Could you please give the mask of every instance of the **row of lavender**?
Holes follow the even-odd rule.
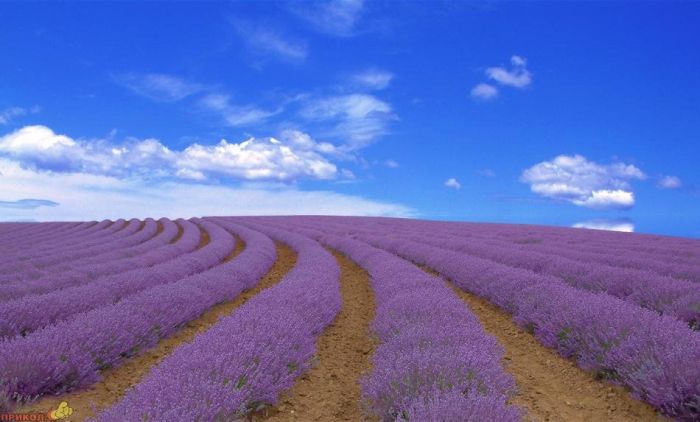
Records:
[[[127,247],[132,244],[138,244],[131,238],[142,236],[144,231],[153,236],[157,229],[157,223],[151,219],[143,224],[137,220],[123,221],[123,226],[119,221],[102,230],[87,234],[83,233],[69,236],[49,242],[43,242],[27,246],[13,254],[9,253],[4,256],[6,262],[1,262],[0,283],[7,281],[20,280],[24,278],[35,278],[54,265],[80,258],[110,251],[114,248]]]
[[[35,257],[26,261],[18,262],[13,265],[3,265],[4,274],[0,275],[0,282],[29,280],[38,278],[54,271],[55,267],[78,260],[126,249],[139,244],[155,236],[158,230],[159,223],[152,219],[147,219],[142,222],[135,219],[130,221],[125,228],[111,235],[107,238],[94,241],[81,243],[80,248],[75,247],[53,253],[49,256]]]
[[[494,338],[486,334],[478,320],[441,280],[428,275],[413,264],[384,251],[347,237],[329,236],[322,231],[295,228],[344,253],[369,273],[377,304],[377,313],[371,328],[381,342],[373,355],[371,372],[362,381],[362,393],[367,413],[385,420],[430,421],[434,420],[507,421],[521,420],[521,410],[506,403],[515,392],[515,381],[500,365],[504,352]],[[291,222],[282,221],[289,227]]]
[[[84,244],[88,242],[93,242],[108,239],[114,234],[127,227],[128,223],[126,220],[118,220],[114,222],[106,220],[87,228],[70,234],[57,234],[48,239],[42,240],[41,238],[31,242],[30,239],[24,239],[16,244],[13,244],[0,260],[0,264],[4,265],[9,264],[23,263],[32,264],[35,259],[40,259],[44,256],[54,253],[60,248],[73,249],[82,249]]]
[[[363,228],[359,220],[348,221],[313,218],[300,218],[295,221],[310,228],[319,227],[337,234],[359,233],[356,237],[396,254],[433,268],[454,281],[461,288],[485,298],[513,315],[516,322],[532,331],[544,345],[557,349],[562,355],[576,359],[578,365],[603,377],[626,386],[639,398],[648,402],[666,414],[681,419],[693,420],[700,417],[700,337],[675,319],[646,310],[605,294],[595,294],[576,289],[555,278],[540,275],[528,270],[511,267],[477,257],[405,239],[392,239],[389,232],[381,232],[376,225],[370,228],[375,234],[362,234]]]
[[[317,243],[305,237],[269,227],[249,224],[253,228],[291,246],[298,254],[296,265],[279,284],[265,290],[247,302],[233,314],[220,320],[214,327],[197,337],[194,341],[179,348],[168,357],[118,403],[98,416],[99,421],[147,420],[237,420],[252,412],[277,401],[281,392],[291,387],[295,379],[310,367],[315,349],[315,338],[335,317],[340,308],[339,269],[333,257]]]
[[[0,302],[12,301],[26,296],[42,294],[53,291],[81,285],[97,280],[101,277],[128,269],[138,268],[131,265],[138,265],[140,261],[139,254],[173,249],[182,253],[190,252],[196,248],[200,241],[202,234],[194,223],[179,219],[176,223],[168,221],[161,222],[165,229],[155,236],[136,245],[71,261],[65,261],[60,264],[50,268],[46,275],[32,279],[4,283],[0,284]],[[179,254],[171,251],[169,255],[164,255],[163,259],[169,259]],[[181,229],[182,235],[177,243],[171,244]],[[153,261],[146,259],[143,265],[151,265],[160,261]],[[66,248],[59,248],[55,255],[62,255]]]
[[[81,232],[86,233],[103,229],[113,224],[111,220],[104,220],[100,222],[62,223],[43,223],[41,224],[29,223],[18,225],[18,229],[5,233],[0,241],[0,248],[4,251],[16,251],[26,245],[41,243],[45,243],[66,235],[70,235]]]
[[[693,329],[700,329],[700,283],[686,281],[634,269],[608,266],[582,259],[570,259],[555,255],[518,249],[512,245],[495,245],[459,235],[429,232],[423,228],[404,223],[378,225],[368,221],[364,226],[364,233],[369,234],[385,229],[393,238],[425,243],[445,249],[461,252],[513,267],[527,269],[543,275],[552,276],[574,287],[591,292],[602,292],[622,299],[633,304],[675,317],[685,322]]]
[[[660,274],[693,281],[700,281],[700,250],[692,251],[699,246],[688,239],[673,239],[672,248],[650,247],[641,249],[639,239],[646,239],[646,244],[660,242],[656,239],[668,239],[627,233],[604,233],[592,230],[574,230],[562,228],[537,227],[531,226],[526,230],[517,230],[518,226],[507,226],[499,231],[495,225],[434,222],[416,222],[411,228],[432,233],[448,233],[491,244],[505,245],[519,249],[530,250],[619,267],[653,271]],[[606,236],[613,236],[606,240],[600,240]],[[400,224],[401,220],[388,221]]]
[[[229,255],[235,246],[235,239],[219,225],[204,221],[199,223],[208,234],[210,241],[201,248],[194,250],[200,242],[198,230],[192,230],[189,236],[183,236],[178,243],[158,248],[130,259],[118,260],[97,266],[94,272],[105,273],[107,269],[111,274],[83,283],[78,283],[43,294],[35,294],[16,300],[0,303],[0,339],[21,335],[25,336],[33,331],[107,304],[117,303],[124,298],[155,286],[174,282],[190,275],[202,272],[216,265]],[[75,279],[63,279],[59,277],[49,278],[46,286],[51,286],[51,281],[75,281]]]
[[[511,248],[558,256],[581,261],[631,269],[651,271],[660,275],[673,277],[683,280],[700,281],[700,254],[690,259],[686,256],[687,250],[670,250],[668,254],[655,253],[647,253],[630,249],[626,245],[630,239],[636,239],[637,235],[618,233],[618,242],[598,244],[586,246],[586,238],[597,238],[597,232],[589,230],[569,230],[572,234],[571,239],[565,242],[549,239],[544,233],[534,230],[526,237],[518,236],[513,236],[502,239],[496,239],[488,230],[488,226],[475,226],[460,224],[429,223],[424,225],[424,230],[435,234],[439,233],[457,235],[480,242],[498,246],[506,246]]]
[[[622,233],[609,231],[581,229],[577,230],[561,227],[503,224],[465,223],[453,223],[459,227],[464,227],[480,232],[490,234],[490,238],[511,241],[541,241],[545,243],[555,243],[577,249],[581,248],[592,251],[602,249],[615,251],[626,250],[644,254],[650,258],[669,257],[684,260],[697,261],[700,257],[700,245],[693,239],[643,234]],[[443,225],[443,222],[437,222],[438,225]]]
[[[167,279],[161,284],[148,285],[148,280],[133,279],[144,287],[140,292],[127,295],[116,303],[94,304],[91,310],[75,314],[32,332],[24,337],[13,337],[0,341],[0,405],[29,400],[45,394],[55,394],[87,386],[97,381],[103,369],[114,366],[152,346],[160,339],[169,335],[217,303],[233,299],[242,291],[251,287],[271,266],[275,256],[275,245],[265,236],[232,224],[222,224],[223,228],[211,222],[199,222],[212,233],[211,245],[220,244],[220,240],[228,238],[228,244],[225,248],[217,247],[207,251],[211,258],[220,259],[225,249],[229,254],[233,246],[232,236],[217,235],[217,231],[236,232],[246,243],[247,247],[239,255],[207,270],[200,266],[196,273],[177,280]],[[119,283],[115,282],[112,294],[117,294]],[[103,295],[101,288],[89,294]],[[73,297],[78,303],[89,298]]]

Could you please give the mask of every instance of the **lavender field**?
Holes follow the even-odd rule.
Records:
[[[700,420],[700,240],[541,226],[444,222],[390,218],[301,216],[297,217],[221,217],[58,223],[0,223],[0,413],[45,411],[64,401],[74,409],[70,420],[127,421],[334,420],[433,421],[606,420]]]

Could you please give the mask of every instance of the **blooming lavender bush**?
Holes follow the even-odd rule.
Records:
[[[191,252],[198,246],[202,234],[194,223],[184,220],[178,220],[178,224],[183,228],[183,235],[175,245],[161,244],[155,249],[145,254],[137,256],[129,260],[113,260],[106,262],[88,263],[85,267],[77,268],[72,271],[66,271],[37,279],[13,283],[0,284],[0,302],[16,299],[29,295],[36,295],[70,287],[79,286],[93,281],[101,276],[153,265],[175,258],[183,254]]]
[[[0,258],[0,264],[15,263],[19,261],[24,261],[56,252],[56,248],[61,245],[72,246],[79,243],[81,239],[89,239],[94,237],[112,233],[113,227],[119,227],[109,220],[105,220],[92,226],[83,225],[82,229],[70,234],[59,233],[48,236],[36,236],[33,238],[23,238],[16,242],[9,244],[5,253]],[[41,228],[43,224],[36,224],[37,227]]]
[[[522,326],[532,330],[541,342],[568,357],[574,357],[581,367],[594,371],[600,376],[625,385],[639,398],[648,402],[669,416],[690,419],[699,417],[700,401],[700,355],[700,337],[673,318],[659,315],[604,294],[595,294],[575,289],[560,282],[556,279],[428,245],[402,240],[393,240],[378,236],[361,236],[374,244],[405,257],[430,266],[453,280],[462,288],[485,298],[514,315],[514,319]]]
[[[334,236],[324,236],[320,231],[295,229],[314,237],[346,254],[369,272],[376,296],[377,314],[371,328],[381,341],[374,354],[372,372],[362,380],[362,392],[367,412],[383,420],[438,421],[458,420],[491,421],[496,414],[503,421],[520,420],[521,414],[518,409],[507,405],[506,401],[515,391],[515,381],[500,366],[499,362],[503,355],[502,349],[495,339],[484,332],[478,320],[441,280],[426,274],[407,261],[358,241]],[[271,220],[287,227],[293,227],[293,220]]]
[[[494,246],[478,241],[474,241],[451,235],[437,236],[419,232],[408,235],[398,235],[396,238],[425,243],[445,249],[457,251],[484,258],[510,266],[528,269],[540,274],[552,275],[577,288],[594,292],[603,292],[660,313],[673,316],[693,326],[700,321],[700,283],[677,279],[657,274],[650,271],[616,267],[530,251],[520,251],[511,246]]]
[[[199,273],[221,262],[235,248],[235,240],[230,234],[218,225],[204,221],[201,226],[209,233],[211,241],[202,248],[190,253],[177,256],[172,259],[154,265],[121,272],[108,277],[103,277],[89,283],[40,295],[27,296],[15,301],[0,303],[0,338],[25,335],[37,329],[103,305],[116,303],[140,291],[162,284],[171,283],[193,274]],[[197,236],[188,242],[196,245],[199,241]],[[161,260],[169,255],[161,253]]]
[[[339,269],[334,258],[314,241],[285,231],[249,224],[254,228],[290,245],[298,254],[296,265],[279,284],[265,290],[250,300],[231,315],[222,319],[211,329],[197,336],[194,341],[177,349],[136,386],[118,403],[96,417],[101,421],[143,420],[235,420],[263,406],[276,402],[281,392],[291,387],[295,378],[308,369],[315,349],[315,338],[335,317],[340,308]],[[226,225],[226,220],[216,220]]]
[[[77,315],[70,319],[38,330],[26,336],[0,342],[0,384],[11,398],[56,394],[89,385],[99,380],[101,370],[118,365],[124,360],[152,346],[160,339],[167,336],[217,303],[235,298],[241,291],[252,287],[274,262],[275,252],[274,244],[266,237],[248,230],[235,230],[247,244],[246,249],[234,259],[213,268],[172,283],[156,286],[126,298],[117,304],[105,306]]]
[[[4,256],[5,261],[1,263],[0,274],[6,274],[33,268],[45,264],[45,260],[50,260],[56,253],[63,253],[68,255],[66,258],[70,259],[89,255],[92,248],[98,248],[103,247],[104,243],[131,234],[130,230],[119,232],[131,223],[121,219],[103,230],[79,237],[58,239],[46,245],[40,250],[32,246],[20,250],[14,255],[9,254]],[[140,224],[137,220],[133,220],[134,223],[133,228],[138,229]]]
[[[103,262],[113,259],[131,248],[152,238],[157,233],[158,223],[152,219],[147,219],[142,223],[137,221],[129,225],[130,231],[124,230],[121,236],[114,235],[111,240],[100,245],[91,247],[90,255],[76,256],[75,251],[62,250],[42,260],[33,260],[25,262],[25,268],[17,268],[15,273],[7,275],[0,276],[0,283],[11,281],[17,282],[27,280],[33,280],[46,275],[52,275],[81,266],[83,261],[97,259]]]

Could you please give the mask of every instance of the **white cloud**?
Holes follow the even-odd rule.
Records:
[[[461,184],[454,178],[450,178],[445,181],[444,186],[458,190],[461,189]]]
[[[512,68],[509,70],[502,67],[491,67],[486,69],[486,74],[488,78],[497,82],[502,85],[519,88],[523,88],[529,85],[532,81],[532,75],[526,67],[527,63],[526,59],[520,56],[515,55],[511,57],[511,62]]]
[[[364,2],[363,0],[329,0],[331,1],[315,2],[310,8],[308,6],[294,10],[297,14],[309,22],[320,31],[330,35],[339,36],[350,36],[354,35],[356,25],[362,13]]]
[[[681,187],[682,185],[681,179],[675,176],[663,176],[657,181],[657,186],[662,189],[675,189]]]
[[[387,88],[394,76],[391,72],[375,69],[369,69],[367,70],[353,75],[352,80],[358,85],[362,87],[374,90],[381,90]]]
[[[624,232],[634,232],[635,225],[629,220],[625,219],[615,219],[611,220],[605,219],[598,219],[594,220],[590,220],[577,223],[571,227],[589,229],[613,231]]]
[[[0,125],[6,125],[10,123],[14,118],[25,115],[28,112],[24,108],[18,107],[10,107],[0,111]]]
[[[119,84],[127,88],[136,94],[159,102],[175,102],[200,92],[206,88],[202,85],[188,82],[178,77],[170,75],[154,73],[145,74],[131,73],[124,73],[126,74],[115,75],[114,80]]]
[[[353,150],[361,148],[371,143],[377,138],[386,133],[388,122],[397,118],[389,104],[371,95],[363,94],[346,95],[317,98],[307,101],[300,113],[307,120],[328,122],[334,125],[328,134],[344,140],[346,149]]]
[[[13,201],[0,201],[0,208],[30,209],[35,209],[43,206],[52,207],[58,206],[59,204],[55,202],[49,200],[39,199],[26,198],[22,199]]]
[[[498,95],[498,90],[495,86],[485,83],[480,83],[472,88],[471,92],[471,96],[474,98],[484,100],[490,100],[495,99]]]
[[[296,62],[301,62],[305,60],[308,54],[308,49],[305,42],[286,38],[276,30],[265,27],[261,24],[255,24],[239,20],[232,22],[237,31],[253,55],[270,56],[287,61]]]
[[[331,179],[336,177],[337,167],[323,155],[334,151],[331,144],[316,142],[307,135],[300,132],[282,132],[282,141],[272,138],[252,138],[240,143],[229,142],[225,139],[214,145],[191,144],[181,151],[171,150],[156,139],[134,140],[119,144],[108,140],[78,140],[55,133],[46,126],[26,126],[0,138],[0,154],[21,163],[26,167],[47,171],[70,173],[78,173],[117,177],[172,178],[215,181],[224,178],[248,180],[265,180],[289,182],[304,178],[319,179]]]
[[[389,168],[398,168],[399,166],[398,162],[392,159],[389,159],[384,162],[384,165]]]
[[[41,110],[39,106],[35,106],[29,109],[21,107],[11,107],[0,110],[0,125],[9,125],[15,118],[25,116],[31,114],[37,113]]]
[[[50,173],[24,168],[15,162],[0,158],[0,170],[4,181],[0,186],[0,198],[21,198],[25,197],[46,198],[57,205],[50,207],[37,207],[33,209],[0,208],[0,220],[86,220],[110,218],[183,217],[214,215],[257,215],[310,214],[401,216],[415,216],[415,211],[400,204],[378,201],[326,191],[302,191],[292,187],[274,189],[258,187],[235,188],[230,186],[179,182],[175,181],[146,181],[139,179],[119,179],[114,177],[79,173]]]
[[[248,126],[261,123],[283,111],[281,107],[274,110],[267,110],[251,105],[233,105],[230,101],[230,96],[216,93],[212,93],[205,96],[199,100],[199,105],[203,108],[218,113],[221,117],[224,124],[231,127]]]
[[[642,180],[646,178],[645,174],[635,166],[622,163],[602,165],[589,161],[584,157],[579,155],[568,156],[560,155],[549,161],[541,162],[524,171],[521,176],[522,181],[529,184],[532,191],[544,197],[569,202],[579,206],[604,209],[609,208],[625,209],[634,206],[634,195],[629,180]]]

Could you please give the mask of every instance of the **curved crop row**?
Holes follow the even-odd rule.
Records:
[[[335,317],[340,308],[339,269],[334,258],[315,241],[285,231],[250,225],[289,245],[298,252],[297,264],[280,283],[263,291],[251,299],[230,316],[223,318],[213,327],[190,343],[178,348],[135,387],[118,403],[98,416],[99,421],[149,420],[235,420],[264,405],[276,402],[281,392],[291,387],[295,379],[309,368],[315,348],[315,338]]]
[[[79,236],[69,237],[60,237],[47,244],[40,248],[34,245],[31,245],[18,251],[14,254],[9,254],[3,257],[2,267],[1,273],[15,271],[6,265],[20,265],[23,263],[35,263],[43,258],[47,257],[65,250],[71,250],[75,248],[83,249],[87,247],[98,245],[113,236],[124,228],[129,223],[121,218],[112,224],[97,231],[92,231],[88,234],[83,234]]]
[[[433,223],[429,231],[443,230],[447,233],[472,236],[484,240],[525,246],[535,249],[545,249],[559,253],[590,254],[590,259],[601,259],[607,262],[615,262],[622,266],[639,265],[643,268],[652,265],[664,271],[677,271],[685,266],[690,266],[689,270],[697,275],[697,259],[700,255],[700,250],[695,243],[686,239],[661,237],[640,234],[616,233],[602,231],[582,230],[536,226],[526,226],[520,229],[508,226],[500,230],[489,225],[477,225],[465,223]],[[677,275],[685,278],[682,271]]]
[[[30,296],[11,302],[0,303],[0,338],[12,337],[18,335],[26,335],[40,328],[107,304],[112,304],[146,289],[162,284],[172,283],[184,277],[204,271],[221,262],[235,248],[235,240],[227,231],[215,224],[203,220],[202,225],[212,240],[202,248],[174,259],[149,267],[123,272],[72,288],[54,291],[46,294]]]
[[[39,256],[42,254],[53,251],[59,246],[66,243],[67,239],[79,238],[104,231],[114,223],[109,220],[104,220],[95,224],[83,223],[67,231],[62,231],[51,232],[51,235],[42,234],[40,230],[38,235],[25,237],[12,242],[0,259],[0,264],[17,260],[22,260],[29,259],[34,255]],[[40,229],[43,227],[43,223],[38,223],[35,228]]]
[[[48,242],[60,236],[70,235],[106,227],[111,222],[107,219],[99,222],[95,221],[91,221],[76,223],[21,223],[25,226],[24,230],[13,232],[12,236],[3,237],[0,247],[7,250],[18,249],[30,244],[37,246],[43,242]]]
[[[4,223],[5,230],[0,241],[0,250],[5,251],[18,247],[18,243],[31,241],[36,242],[44,241],[58,233],[68,233],[82,229],[86,229],[97,222],[67,223],[50,222],[41,224],[33,223]],[[14,227],[9,228],[10,225]]]
[[[508,405],[506,400],[515,393],[515,381],[500,366],[503,350],[495,339],[484,331],[479,321],[440,279],[430,276],[410,263],[387,252],[353,239],[321,235],[319,240],[344,253],[369,272],[377,303],[377,313],[372,328],[381,341],[373,357],[372,372],[362,380],[363,397],[368,411],[382,420],[426,421],[430,420],[513,421],[522,419],[519,409]]]
[[[576,288],[593,292],[603,292],[633,304],[675,317],[687,323],[693,328],[700,328],[700,284],[659,275],[652,272],[614,267],[552,255],[545,255],[539,252],[521,251],[512,247],[494,246],[456,236],[445,235],[437,236],[422,232],[411,235],[398,235],[397,238],[429,244],[444,249],[452,250],[483,258],[512,267],[528,269],[537,273],[554,276]]]
[[[118,254],[144,242],[156,235],[158,228],[158,223],[149,217],[141,223],[137,221],[130,225],[130,230],[124,230],[121,236],[113,236],[98,247],[92,246],[89,253],[74,250],[68,251],[61,251],[49,257],[39,260],[28,261],[25,268],[17,270],[17,273],[10,277],[6,275],[0,278],[0,283],[4,282],[36,279],[49,274],[55,274],[67,267],[77,267],[82,260],[93,259],[99,259],[103,262]]]
[[[405,229],[417,229],[416,232],[453,236],[476,243],[487,243],[495,247],[503,247],[526,251],[558,256],[565,258],[633,270],[649,271],[657,274],[695,282],[700,281],[700,264],[675,259],[679,254],[677,250],[674,255],[650,255],[625,248],[626,243],[623,237],[620,242],[609,244],[603,244],[588,248],[574,241],[582,235],[576,236],[576,231],[570,229],[569,238],[564,241],[552,241],[546,236],[546,232],[533,231],[527,238],[517,237],[506,239],[497,239],[484,228],[471,228],[467,225],[445,224],[436,223],[430,228],[422,229],[412,225],[401,225]],[[584,233],[591,238],[599,233]]]
[[[370,243],[433,268],[451,279],[462,288],[486,299],[513,314],[515,321],[534,332],[539,341],[567,357],[575,358],[578,365],[603,377],[625,385],[639,398],[648,402],[667,415],[692,421],[700,416],[700,337],[673,318],[659,315],[604,294],[589,293],[526,270],[516,269],[478,258],[410,241],[389,239],[379,236],[360,236]]]
[[[91,280],[110,272],[102,269],[108,264],[112,264],[121,259],[134,256],[164,245],[176,235],[178,229],[174,222],[162,219],[157,222],[151,219],[146,219],[142,230],[129,237],[112,242],[109,248],[98,250],[93,254],[74,259],[64,259],[58,254],[55,264],[43,268],[24,271],[15,276],[14,280],[0,283],[0,302],[5,296],[2,292],[12,291],[13,286],[23,286],[19,289],[26,292],[29,285],[40,285],[46,283],[53,283],[59,279],[75,278],[76,280],[83,278]],[[158,224],[163,224],[164,230],[158,234]],[[55,285],[62,286],[60,281]]]
[[[234,298],[242,291],[252,287],[274,262],[275,252],[274,244],[265,236],[229,225],[229,229],[240,235],[246,243],[247,248],[233,259],[204,272],[193,275],[173,283],[156,286],[124,299],[117,304],[101,307],[37,331],[27,336],[0,342],[0,393],[0,404],[30,400],[44,394],[56,394],[87,386],[99,380],[101,370],[118,365],[125,359],[153,346],[158,340],[167,336],[217,303]]]
[[[0,285],[0,302],[14,300],[30,295],[37,295],[90,283],[98,280],[100,276],[142,268],[165,262],[169,260],[191,252],[196,249],[202,236],[201,232],[195,224],[186,220],[177,220],[183,228],[183,234],[179,241],[173,244],[164,244],[150,252],[133,258],[91,265],[91,268],[84,268],[79,272],[64,272],[38,279]]]
[[[126,227],[106,237],[84,242],[78,246],[67,247],[63,246],[48,254],[28,260],[11,263],[3,266],[3,272],[10,272],[22,275],[29,278],[41,276],[43,271],[52,271],[52,266],[65,262],[70,262],[85,257],[94,256],[134,245],[143,241],[143,227],[147,230],[149,237],[154,235],[157,229],[157,224],[150,218],[147,225],[134,218],[127,223]],[[9,274],[0,275],[0,282],[18,279]]]

